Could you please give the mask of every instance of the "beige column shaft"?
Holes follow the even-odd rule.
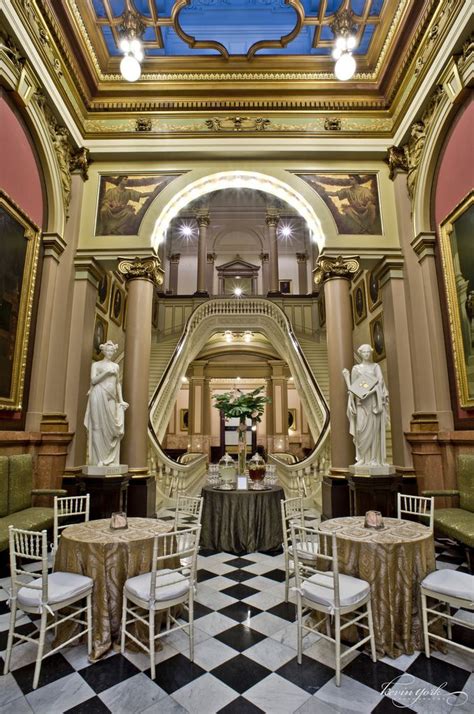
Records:
[[[345,469],[354,462],[354,447],[352,438],[349,432],[349,425],[346,413],[347,407],[347,387],[341,371],[345,368],[351,370],[353,363],[352,317],[350,295],[350,279],[359,269],[358,261],[352,258],[329,258],[323,257],[318,260],[315,281],[324,282],[329,380],[331,440],[331,461],[333,470]]]
[[[178,294],[178,279],[179,263],[181,255],[180,253],[176,253],[169,256],[169,288],[170,292],[174,295]]]
[[[411,450],[403,433],[410,430],[410,422],[414,409],[413,383],[411,377],[412,371],[403,267],[403,260],[395,258],[385,258],[379,271],[380,283],[383,297],[384,319],[384,338],[387,357],[387,367],[390,414],[390,425],[392,437],[392,455],[394,465],[411,470],[413,464]]]
[[[207,229],[210,223],[209,212],[203,209],[197,212],[196,217],[199,229],[198,242],[197,276],[197,288],[196,293],[207,295],[206,284],[207,247]]]
[[[209,381],[206,377],[205,373],[207,361],[194,361],[188,368],[189,384],[189,439],[191,451],[206,452],[209,442],[208,438],[210,430],[210,410]]]
[[[286,365],[283,361],[268,361],[272,369],[272,377],[271,381],[272,387],[273,423],[273,451],[287,451],[289,442],[288,433],[288,403],[287,382]]]
[[[210,296],[214,295],[214,267],[216,255],[215,253],[207,253],[207,260],[206,283],[207,291]]]
[[[307,294],[308,290],[307,271],[307,261],[308,257],[306,253],[296,253],[297,262],[298,268],[298,294]]]
[[[211,433],[211,395],[210,380],[207,376],[204,381],[203,390],[203,432],[206,436],[210,437]]]
[[[277,228],[279,220],[279,215],[277,211],[273,209],[267,209],[266,222],[268,228],[269,250],[270,274],[270,293],[279,293],[279,272],[278,253],[277,232]]]
[[[163,284],[163,275],[156,255],[144,258],[120,259],[119,272],[124,275],[128,283],[128,293],[124,359],[123,386],[123,395],[129,406],[125,413],[125,433],[121,447],[121,462],[129,465],[129,471],[137,473],[147,473],[148,432],[148,387],[151,347],[151,328],[153,297],[155,286]]]
[[[261,260],[262,272],[262,294],[265,295],[269,292],[270,287],[269,274],[269,253],[261,253],[260,256]]]
[[[84,423],[84,417],[86,409],[90,382],[95,316],[95,309],[97,298],[97,288],[100,277],[100,270],[94,258],[76,260],[74,290],[71,319],[71,323],[74,327],[70,334],[68,360],[68,376],[65,400],[70,429],[75,434],[68,454],[66,463],[68,467],[80,466],[86,463],[87,433]]]
[[[453,428],[453,423],[439,294],[434,256],[435,234],[424,234],[414,237],[411,216],[411,206],[408,195],[405,174],[399,173],[394,180],[394,185],[399,233],[405,264],[409,338],[413,371],[414,405],[414,422],[419,416],[423,421],[428,414],[438,421],[439,428],[449,430]]]
[[[65,391],[66,387],[68,346],[71,327],[71,314],[73,291],[74,259],[78,243],[84,181],[81,175],[75,173],[72,177],[69,216],[63,236],[46,234],[44,238],[45,252],[35,337],[34,354],[26,422],[26,431],[38,431],[43,428],[55,431],[67,431],[68,427],[65,411]]]

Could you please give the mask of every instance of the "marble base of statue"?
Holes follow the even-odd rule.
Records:
[[[82,467],[82,475],[77,477],[82,479],[81,492],[90,494],[90,520],[105,518],[109,518],[113,512],[127,512],[129,479],[128,472],[128,466],[123,464],[106,466],[88,465]]]
[[[370,465],[366,464],[362,465],[357,465],[356,464],[348,466],[349,473],[358,476],[378,476],[393,476],[396,472],[395,466],[386,464],[382,465]]]

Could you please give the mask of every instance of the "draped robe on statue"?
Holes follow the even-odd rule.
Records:
[[[388,393],[386,389],[382,372],[379,365],[374,363],[354,365],[351,372],[351,385],[360,378],[377,379],[376,384],[367,396],[361,399],[349,393],[347,414],[350,426],[349,432],[353,437],[356,450],[356,465],[386,465],[386,441],[385,432],[388,415],[387,410],[387,403]],[[355,405],[355,415],[351,409],[351,402]]]
[[[120,464],[120,442],[124,433],[124,409],[121,403],[117,389],[119,376],[119,365],[113,362],[103,360],[92,365],[91,380],[92,385],[89,391],[89,397],[84,422],[88,432],[89,460],[90,464],[102,466]],[[105,370],[113,369],[114,374],[108,375],[97,381]]]

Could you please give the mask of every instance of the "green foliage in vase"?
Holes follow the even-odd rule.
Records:
[[[256,422],[261,422],[261,416],[264,411],[265,404],[271,402],[271,399],[261,394],[264,387],[260,387],[248,393],[243,393],[240,389],[235,389],[230,392],[214,396],[215,403],[215,407],[223,412],[226,418],[238,417],[242,421],[249,417]]]

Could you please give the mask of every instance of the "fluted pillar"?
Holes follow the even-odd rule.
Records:
[[[197,289],[195,294],[198,295],[208,296],[206,285],[207,248],[207,229],[210,223],[209,212],[207,209],[199,209],[196,214],[196,219],[199,227],[198,244],[197,273]]]
[[[336,258],[324,257],[318,259],[314,279],[317,284],[324,284],[329,379],[332,469],[336,471],[347,469],[349,465],[354,463],[354,447],[352,438],[349,432],[349,425],[346,413],[347,405],[347,388],[342,372],[344,368],[351,370],[353,363],[352,318],[350,294],[350,281],[359,268],[357,259],[340,256]]]
[[[298,293],[302,295],[306,295],[308,291],[307,268],[307,263],[308,257],[307,253],[296,253],[297,264],[298,268]]]
[[[118,268],[128,283],[128,295],[126,325],[123,388],[124,399],[130,404],[125,414],[125,434],[121,448],[121,461],[129,466],[130,473],[147,473],[148,384],[151,348],[151,330],[153,297],[155,286],[163,285],[163,276],[158,257],[154,255],[148,257],[131,259],[121,259]]]
[[[269,248],[270,276],[270,289],[269,294],[279,294],[279,272],[278,255],[277,232],[277,228],[280,217],[276,209],[272,209],[268,208],[266,216],[266,222],[268,229]]]
[[[269,273],[269,253],[262,253],[260,254],[262,273],[262,294],[266,296],[269,291],[270,286]]]

